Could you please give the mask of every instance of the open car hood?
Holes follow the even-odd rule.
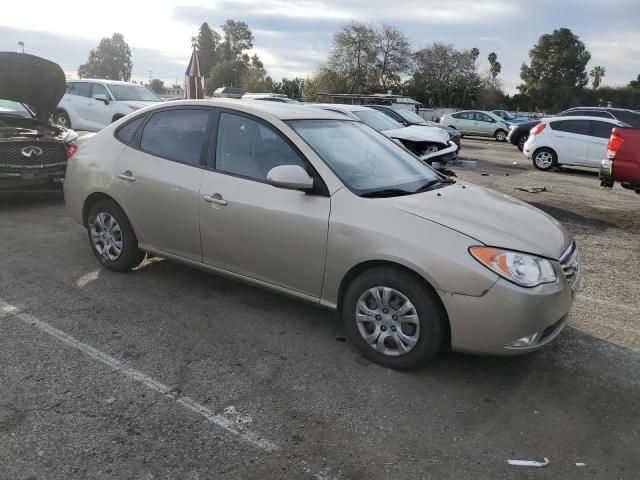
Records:
[[[418,125],[413,125],[411,126],[383,131],[382,133],[389,137],[401,140],[405,140],[413,142],[432,142],[444,144],[448,143],[450,137],[448,133],[439,127],[424,126]]]
[[[37,118],[46,122],[64,95],[66,79],[64,72],[58,64],[36,56],[12,52],[0,52],[0,98],[27,104],[35,110]]]

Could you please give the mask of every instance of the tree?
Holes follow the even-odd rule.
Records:
[[[488,56],[488,60],[490,65],[490,69],[489,71],[495,85],[497,77],[501,71],[501,63],[497,61],[497,55],[495,52],[491,52]]]
[[[221,38],[219,34],[214,30],[210,28],[208,24],[205,21],[201,26],[198,34],[196,37],[192,37],[192,46],[197,48],[201,72],[207,77],[214,65],[218,62],[220,55],[219,46]]]
[[[592,85],[594,89],[596,89],[600,86],[602,78],[605,76],[606,71],[605,67],[600,66],[596,66],[591,69],[589,75],[592,79]]]
[[[369,25],[357,22],[353,22],[345,26],[334,35],[333,43],[327,64],[327,68],[335,72],[344,79],[349,93],[367,93],[375,75],[375,68],[377,53],[377,42],[378,38],[375,30]]]
[[[118,33],[114,33],[111,38],[106,37],[101,40],[96,48],[91,50],[87,62],[79,66],[77,75],[81,78],[99,78],[104,79],[129,81],[131,76],[132,66],[131,55],[131,51],[122,34]]]
[[[377,35],[377,56],[376,60],[377,80],[378,86],[384,91],[399,86],[401,82],[401,76],[409,71],[412,64],[411,57],[411,51],[408,39],[401,31],[394,27],[386,25],[383,25]]]
[[[588,78],[585,68],[591,57],[583,42],[567,28],[561,28],[540,37],[537,43],[529,52],[530,65],[523,64],[521,68],[521,78],[523,82],[518,89],[532,98],[537,107],[559,110],[575,103],[581,90],[588,82]]]
[[[635,80],[630,81],[628,86],[634,88],[639,88],[640,90],[640,73],[637,77],[637,79]]]
[[[223,58],[226,60],[231,60],[239,58],[246,50],[250,50],[253,46],[254,37],[252,32],[246,23],[241,21],[236,21],[229,19],[221,26],[224,33],[223,54]]]
[[[157,78],[155,78],[150,81],[148,85],[150,89],[154,92],[158,94],[160,94],[164,93],[164,82]]]
[[[281,82],[273,82],[271,92],[281,94],[283,94],[292,99],[299,100],[303,99],[303,93],[305,86],[305,80],[297,77],[292,79],[282,78]]]

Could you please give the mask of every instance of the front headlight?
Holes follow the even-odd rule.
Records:
[[[482,264],[502,277],[520,286],[527,287],[534,287],[542,284],[555,282],[557,278],[555,271],[551,262],[546,259],[532,255],[490,247],[480,246],[470,247],[470,254]]]

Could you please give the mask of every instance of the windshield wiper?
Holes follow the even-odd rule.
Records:
[[[405,190],[393,188],[384,189],[367,192],[360,195],[361,197],[366,198],[372,198],[389,197],[407,195],[414,193]]]

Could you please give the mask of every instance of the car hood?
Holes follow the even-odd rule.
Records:
[[[12,116],[0,115],[0,142],[20,140],[29,140],[33,139],[42,140],[58,140],[62,141],[68,138],[72,131],[56,125],[51,124],[48,122],[37,119]]]
[[[558,260],[571,241],[571,236],[561,223],[542,211],[526,203],[498,192],[474,185],[459,182],[452,185],[436,190],[419,194],[386,198],[380,200],[396,209],[442,225],[469,236],[486,245],[520,251]]]
[[[443,128],[427,126],[413,125],[411,126],[383,131],[382,133],[391,138],[410,141],[413,142],[434,142],[447,144],[449,139],[449,135]]]
[[[36,56],[12,52],[0,52],[0,98],[19,102],[27,104],[34,109],[38,118],[44,121],[48,119],[65,93],[66,76],[58,64]]]

